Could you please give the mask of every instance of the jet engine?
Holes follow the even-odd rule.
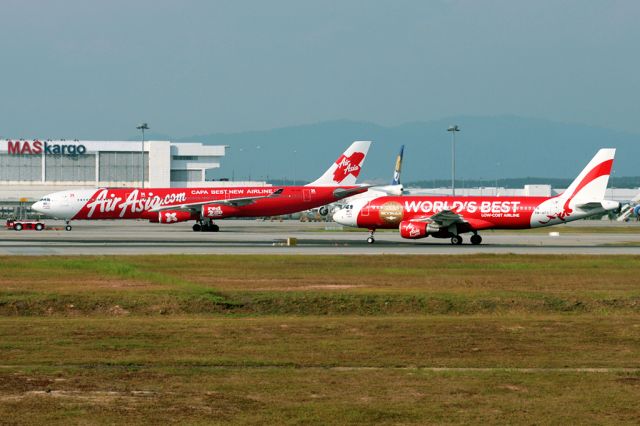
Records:
[[[428,225],[426,222],[408,221],[402,221],[399,226],[400,234],[402,238],[411,239],[415,239],[424,238],[428,236]]]
[[[205,218],[214,218],[212,219],[237,216],[240,210],[236,207],[231,206],[222,204],[207,204],[202,206],[202,217]]]
[[[153,223],[163,223],[167,224],[188,221],[194,219],[191,212],[182,210],[163,210],[165,211],[160,211],[156,217],[150,217],[149,221]]]
[[[425,222],[411,221],[401,221],[399,228],[401,237],[408,239],[417,239],[424,238],[430,235],[437,238],[443,238],[448,237],[451,235],[447,229],[440,228],[436,225]]]

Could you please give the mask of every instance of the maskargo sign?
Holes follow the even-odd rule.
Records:
[[[62,144],[45,142],[38,140],[29,141],[11,140],[7,140],[8,150],[8,154],[13,155],[37,155],[41,154],[48,155],[53,155],[57,154],[66,155],[81,155],[86,153],[86,149],[85,145],[79,144]]]

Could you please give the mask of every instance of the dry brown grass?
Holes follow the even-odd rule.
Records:
[[[180,282],[221,291],[300,291],[320,290],[361,293],[382,292],[437,292],[460,293],[467,295],[494,292],[541,292],[553,294],[640,294],[640,256],[556,256],[474,255],[470,256],[381,256],[374,257],[340,256],[169,256],[50,258],[44,257],[0,257],[0,291],[77,292],[122,289],[147,291],[167,289]]]
[[[47,365],[54,366],[95,365],[123,365],[162,366],[185,365],[209,366],[376,367],[504,367],[533,368],[593,367],[640,368],[640,316],[616,316],[596,321],[590,316],[526,316],[484,316],[451,317],[405,316],[379,318],[345,317],[258,317],[242,318],[176,317],[44,318],[5,318],[0,320],[0,358],[5,365]]]

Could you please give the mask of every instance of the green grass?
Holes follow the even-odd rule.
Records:
[[[381,257],[277,256],[0,257],[0,420],[28,424],[132,424],[177,422],[191,424],[231,423],[238,424],[410,424],[443,423],[539,424],[562,423],[640,423],[637,401],[640,395],[640,256],[555,256],[479,255],[475,256],[385,256]]]

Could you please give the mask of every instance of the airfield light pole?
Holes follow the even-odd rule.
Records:
[[[142,134],[141,149],[141,161],[142,169],[141,167],[142,173],[141,179],[142,185],[142,189],[144,189],[144,174],[145,170],[144,157],[144,132],[149,129],[147,123],[142,123],[136,127],[136,129],[141,130]]]
[[[501,163],[497,161],[496,166],[496,172],[497,172],[495,180],[496,196],[498,196],[498,192],[499,176],[499,171]]]
[[[296,186],[296,158],[297,150],[294,149],[293,152],[293,163],[292,161],[293,169],[293,186]]]
[[[452,191],[452,196],[455,196],[455,134],[460,131],[458,125],[451,125],[447,130],[448,132],[452,132],[452,185],[451,183]]]

